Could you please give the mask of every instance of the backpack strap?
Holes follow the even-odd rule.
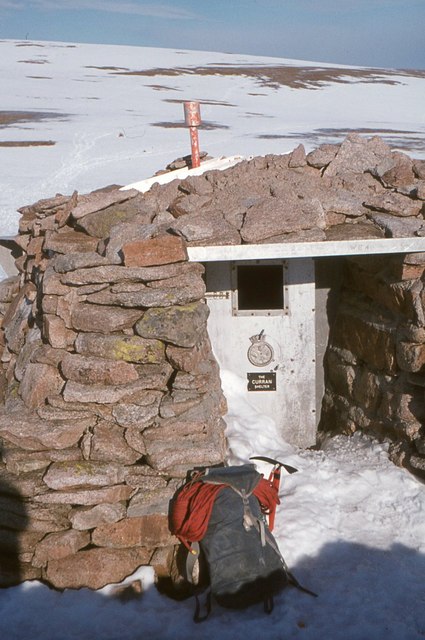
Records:
[[[243,528],[247,531],[253,527],[255,527],[259,533],[262,547],[265,547],[267,541],[265,523],[261,516],[257,517],[253,515],[249,502],[249,497],[252,495],[253,491],[248,493],[241,489],[241,491],[234,487],[230,487],[241,497],[243,504],[244,511],[243,514]]]
[[[289,583],[290,584],[299,590],[305,593],[314,597],[318,597],[318,594],[301,585],[299,582],[291,572],[288,567],[282,555],[275,542],[267,536],[267,541],[269,545],[273,548],[280,558]]]
[[[264,612],[267,614],[273,613],[272,612],[274,608],[274,602],[273,595],[270,594],[265,597],[264,602]]]
[[[193,619],[195,623],[199,623],[205,621],[209,616],[212,608],[211,595],[211,590],[208,590],[205,601],[205,613],[201,616],[201,605],[199,595],[198,593],[195,593],[195,610],[194,614]]]
[[[196,563],[199,562],[200,546],[198,542],[192,542],[188,551],[186,559],[186,578],[193,588],[193,594],[195,598],[195,609],[193,619],[196,624],[205,621],[209,616],[212,608],[211,595],[211,589],[207,590],[204,606],[205,613],[201,614],[201,609],[202,605],[200,599],[201,594],[204,590],[195,585],[193,578],[193,573]]]
[[[194,568],[196,564],[199,560],[200,550],[200,546],[198,542],[192,542],[188,551],[186,559],[186,577],[188,581],[192,584],[194,584],[193,575]]]

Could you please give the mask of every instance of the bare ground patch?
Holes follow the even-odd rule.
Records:
[[[7,148],[25,147],[48,146],[53,146],[57,143],[48,139],[47,141],[0,141],[0,147]]]
[[[46,45],[29,41],[23,41],[25,42],[16,43],[15,47],[33,47],[44,48],[47,46]],[[77,45],[69,44],[68,44],[49,43],[49,48],[77,48]]]
[[[126,72],[130,70],[126,67],[106,66],[85,65],[84,69],[85,68],[90,69],[94,69],[113,72]]]
[[[174,87],[170,87],[165,85],[155,84],[148,84],[150,85],[145,85],[157,91],[181,91],[181,90]]]
[[[17,123],[26,122],[38,122],[51,119],[64,119],[68,115],[63,113],[49,112],[25,111],[0,111],[0,128],[4,128]]]
[[[271,119],[277,117],[273,115],[267,115],[263,113],[255,112],[245,112],[244,116],[242,117],[250,118],[254,117],[259,118],[269,118]]]
[[[45,45],[40,44],[36,43],[28,42],[24,42],[20,43],[17,43],[16,46],[19,47],[35,47],[44,48]]]
[[[40,64],[38,65],[47,64],[51,63],[47,60],[19,60],[18,63],[35,64]]]
[[[311,67],[278,65],[274,66],[226,65],[209,65],[202,67],[190,67],[160,68],[145,70],[120,71],[116,74],[150,77],[158,76],[173,77],[185,75],[250,77],[255,79],[259,85],[274,88],[285,86],[296,89],[319,89],[325,85],[333,83],[350,83],[354,82],[365,83],[378,82],[382,84],[394,85],[401,83],[400,77],[412,77],[425,78],[425,71],[417,70],[393,70],[366,68],[356,69],[336,67],[327,68],[319,66]]]
[[[287,140],[296,139],[304,139],[314,144],[318,145],[327,142],[342,142],[348,134],[353,132],[369,136],[378,135],[390,146],[408,151],[414,149],[422,151],[425,150],[425,132],[393,129],[387,128],[341,128],[337,129],[329,128],[321,128],[310,132],[295,132],[268,134],[261,134],[256,137],[260,139],[270,140],[283,139]]]

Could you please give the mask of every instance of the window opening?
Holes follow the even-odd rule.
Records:
[[[233,315],[276,315],[286,313],[284,289],[284,264],[282,260],[271,264],[257,263],[235,263],[232,270],[233,278]]]

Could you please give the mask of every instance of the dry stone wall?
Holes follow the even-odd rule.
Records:
[[[325,361],[326,387],[323,403],[320,428],[325,432],[350,434],[359,430],[390,441],[390,453],[394,461],[407,467],[419,476],[425,477],[425,341],[424,290],[425,252],[400,256],[351,257],[346,259],[343,286],[337,313],[331,332]]]
[[[208,309],[204,302],[203,266],[188,263],[184,240],[150,224],[155,212],[144,210],[141,194],[110,189],[88,196],[58,197],[22,209],[19,242],[23,250],[19,275],[0,284],[2,320],[3,406],[0,415],[1,456],[0,497],[0,585],[11,584],[24,579],[41,578],[58,588],[88,586],[94,588],[120,580],[141,565],[152,563],[159,574],[168,571],[175,542],[168,530],[168,502],[187,470],[196,465],[222,463],[225,454],[224,425],[221,417],[225,410],[217,365],[212,354],[206,327]]]
[[[159,575],[168,573],[175,542],[167,530],[168,501],[189,467],[219,463],[225,458],[224,422],[225,402],[207,331],[208,310],[204,300],[203,266],[187,262],[186,246],[424,236],[425,163],[389,149],[378,137],[368,140],[352,134],[341,145],[323,145],[307,155],[301,145],[290,154],[265,156],[241,163],[224,172],[216,171],[155,187],[145,194],[112,186],[86,195],[57,196],[22,208],[17,242],[23,251],[16,263],[20,274],[0,284],[1,349],[0,586],[38,577],[58,588],[87,586],[95,588],[121,579],[142,564],[152,564]],[[423,377],[425,373],[424,254],[396,257],[349,259],[341,305],[328,350],[326,390],[321,428],[331,432],[364,429],[394,441],[399,460],[421,470],[424,457]]]

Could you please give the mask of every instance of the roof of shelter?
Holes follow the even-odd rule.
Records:
[[[324,144],[306,155],[302,144],[289,154],[258,157],[247,160],[240,157],[207,160],[197,169],[183,169],[162,174],[126,187],[144,192],[148,202],[168,195],[165,209],[169,215],[168,221],[162,216],[163,224],[168,224],[169,230],[184,237],[188,245],[190,259],[204,261],[233,259],[345,255],[356,253],[384,253],[425,251],[425,161],[412,159],[404,153],[394,151],[378,137],[366,139],[352,133],[340,144]]]

